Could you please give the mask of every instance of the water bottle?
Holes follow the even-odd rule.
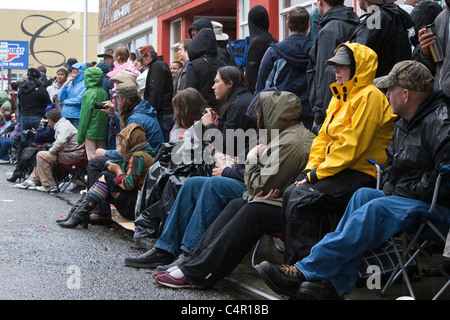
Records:
[[[425,26],[427,33],[431,32],[432,33],[436,36],[436,40],[435,43],[430,46],[430,51],[434,61],[435,63],[443,61],[444,57],[444,55],[442,47],[439,38],[437,37],[435,25],[436,24],[432,23],[426,26]]]

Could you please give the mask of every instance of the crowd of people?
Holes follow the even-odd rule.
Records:
[[[284,266],[265,261],[257,266],[257,271],[270,288],[280,295],[295,299],[340,299],[352,291],[362,256],[399,232],[416,225],[418,217],[412,208],[428,206],[440,167],[450,164],[450,120],[447,113],[450,102],[450,54],[449,33],[450,0],[444,10],[434,2],[425,0],[400,6],[391,1],[358,0],[364,15],[359,17],[340,0],[317,0],[317,11],[311,14],[300,5],[290,10],[286,19],[288,37],[279,43],[269,32],[269,14],[263,6],[257,4],[248,13],[250,37],[245,66],[239,67],[223,44],[225,38],[220,23],[204,19],[197,19],[189,29],[190,38],[180,42],[178,52],[181,61],[166,62],[151,45],[142,46],[133,53],[124,45],[98,55],[99,63],[80,63],[74,58],[69,59],[48,85],[44,69],[30,68],[23,83],[12,83],[9,92],[0,92],[2,120],[0,147],[1,163],[13,163],[17,166],[9,182],[24,179],[14,187],[56,193],[57,187],[51,168],[55,162],[70,163],[87,155],[87,186],[65,217],[56,221],[61,228],[74,228],[111,220],[110,204],[131,221],[148,213],[150,234],[157,239],[153,248],[138,256],[124,258],[124,265],[140,268],[156,268],[152,276],[159,284],[173,288],[208,288],[231,273],[263,234],[280,233],[284,242]],[[443,187],[435,210],[450,223],[450,189]],[[147,190],[153,179],[158,184],[167,214],[163,214],[161,204],[149,199]],[[377,169],[368,162],[369,158],[385,166],[380,190],[376,190]],[[27,147],[42,145],[31,164],[23,165]],[[443,47],[444,58],[436,62],[430,48],[438,43]],[[444,252],[444,269],[450,270],[450,239]],[[41,129],[48,133],[44,144],[37,139]],[[423,27],[434,22],[437,34],[430,33]],[[202,156],[200,162],[188,160],[199,151]]]

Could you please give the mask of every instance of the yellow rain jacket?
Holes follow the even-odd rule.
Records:
[[[387,159],[385,150],[391,141],[394,125],[395,116],[385,95],[377,88],[373,84],[378,64],[376,53],[368,47],[355,43],[346,43],[339,46],[347,46],[353,63],[354,76],[340,87],[336,82],[330,85],[333,95],[327,110],[327,116],[312,146],[308,163],[305,170],[312,170],[307,175],[307,181],[313,182],[336,174],[346,169],[356,170],[377,177],[376,168],[367,162],[368,157],[384,165]]]

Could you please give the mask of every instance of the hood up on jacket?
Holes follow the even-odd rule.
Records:
[[[270,23],[268,13],[266,9],[261,5],[254,5],[249,12],[248,17],[248,21],[249,31],[250,37],[254,37],[260,34],[264,34],[268,33]]]
[[[271,129],[278,129],[280,134],[287,129],[298,124],[298,118],[302,111],[302,105],[300,99],[295,94],[284,91],[269,90],[267,91],[263,91],[259,94],[259,98],[261,105],[262,118],[264,127],[267,131],[267,139],[266,144],[269,144],[272,138],[271,133]]]
[[[77,69],[78,70],[78,74],[74,79],[75,83],[78,83],[84,81],[84,73],[87,69],[87,66],[83,63],[77,63],[72,66],[73,69]]]
[[[358,25],[360,22],[359,17],[354,13],[353,8],[339,5],[328,11],[320,18],[319,23],[319,29],[324,27],[327,23],[333,20],[338,20],[351,24]]]
[[[143,127],[135,123],[131,123],[122,130],[118,135],[120,137],[124,139],[128,143],[124,144],[128,147],[126,150],[123,150],[125,154],[129,153],[142,147],[147,144],[146,137],[146,133]]]
[[[84,81],[86,89],[89,89],[95,87],[101,87],[103,83],[103,72],[100,68],[96,67],[92,67],[87,69],[84,73]]]
[[[200,18],[202,19],[195,20],[190,27],[188,32],[192,40],[192,38],[193,38],[191,33],[193,29],[194,30],[200,31],[202,29],[206,28],[213,29],[213,27],[212,22],[208,19],[204,18]]]
[[[192,61],[204,55],[208,54],[217,55],[217,45],[213,29],[207,28],[202,28],[199,32],[189,45],[188,52],[189,57],[190,61]]]
[[[351,71],[352,77],[349,81],[345,82],[340,87],[336,82],[330,85],[333,95],[339,99],[342,97],[343,101],[346,102],[348,96],[355,88],[364,87],[373,83],[377,71],[378,63],[377,53],[368,47],[357,43],[346,43],[338,46],[335,52],[342,46],[346,48],[351,60]]]

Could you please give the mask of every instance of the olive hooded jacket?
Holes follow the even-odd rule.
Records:
[[[295,94],[284,91],[269,91],[260,93],[262,120],[263,118],[263,128],[259,128],[259,137],[267,137],[266,146],[264,150],[256,161],[250,157],[247,158],[245,169],[244,180],[247,188],[244,192],[243,199],[249,202],[254,201],[264,202],[270,204],[281,207],[283,191],[291,184],[297,176],[304,168],[307,162],[311,145],[315,137],[315,135],[307,129],[298,120],[302,110],[302,106],[300,100]],[[271,189],[276,189],[280,190],[280,198],[260,200],[255,200],[254,196],[263,190],[265,196]]]
[[[377,88],[373,84],[378,65],[376,53],[368,47],[357,43],[348,43],[339,45],[336,50],[342,46],[347,47],[352,63],[351,68],[353,75],[349,81],[345,82],[340,87],[336,82],[330,85],[333,95],[327,110],[327,115],[322,127],[314,141],[311,150],[306,170],[310,170],[307,174],[307,181],[312,182],[332,176],[346,169],[354,170],[366,173],[376,178],[377,174],[375,167],[366,160],[370,158],[385,165],[387,158],[385,148],[391,143],[395,116],[385,95]]]

